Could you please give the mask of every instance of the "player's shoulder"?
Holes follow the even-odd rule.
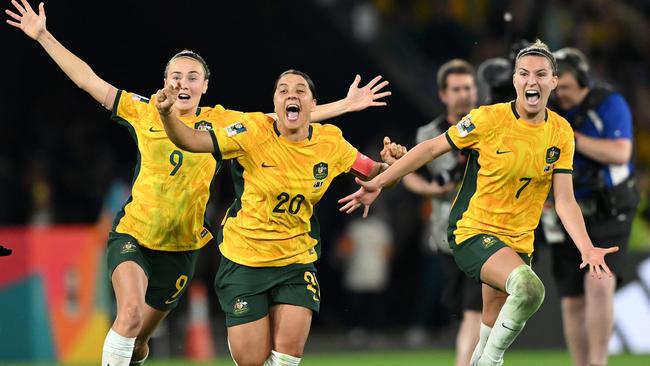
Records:
[[[548,119],[547,117],[548,122],[552,124],[553,126],[562,130],[568,131],[572,131],[572,128],[569,122],[562,116],[558,113],[552,110],[547,108],[546,110],[548,114]]]
[[[311,123],[310,125],[313,130],[313,133],[326,138],[337,138],[343,136],[342,130],[338,126],[331,124]]]
[[[502,103],[499,103],[481,106],[472,110],[469,114],[477,118],[490,118],[494,116],[506,114],[511,113],[512,107],[512,102],[506,102]]]

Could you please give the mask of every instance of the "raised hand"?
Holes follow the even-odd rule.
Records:
[[[158,111],[161,116],[167,116],[172,112],[172,108],[178,97],[180,90],[180,84],[168,84],[162,89],[158,90],[155,101],[155,105]]]
[[[372,181],[365,182],[358,178],[355,178],[356,183],[362,187],[358,191],[338,200],[338,204],[345,204],[338,210],[350,214],[362,205],[364,205],[363,218],[367,217],[370,205],[371,205],[381,192],[381,187],[376,182]]]
[[[386,102],[377,101],[377,100],[391,95],[391,91],[379,92],[390,83],[386,80],[379,82],[382,78],[381,76],[377,76],[366,85],[360,88],[359,85],[361,78],[357,73],[353,82],[350,86],[346,99],[349,105],[350,112],[359,111],[371,106],[385,106]]]
[[[613,247],[605,248],[594,247],[582,255],[582,262],[579,268],[582,269],[588,265],[590,274],[592,277],[595,276],[601,279],[603,270],[608,276],[612,277],[612,273],[606,264],[604,258],[606,254],[615,253],[620,249],[617,245]]]
[[[6,8],[5,13],[15,20],[7,19],[6,22],[10,25],[20,29],[28,36],[36,41],[42,34],[46,33],[46,19],[43,2],[39,3],[39,14],[36,14],[26,0],[22,0],[19,4],[17,0],[13,0],[10,2],[14,5],[15,9],[19,14],[16,13]]]
[[[388,165],[392,165],[396,160],[400,158],[405,154],[406,154],[407,150],[404,146],[391,142],[390,138],[386,136],[383,141],[384,146],[380,153],[383,162],[387,163]]]

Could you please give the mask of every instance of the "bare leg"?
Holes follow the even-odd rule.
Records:
[[[576,296],[562,297],[561,302],[564,336],[573,361],[574,366],[588,366],[589,356],[588,358],[589,350],[587,338],[587,329],[585,321],[585,297],[581,296]]]
[[[102,352],[102,365],[127,366],[132,359],[137,334],[139,333],[143,323],[144,299],[148,281],[144,271],[135,262],[128,261],[118,264],[111,277],[117,304],[117,316],[104,341]]]
[[[544,299],[544,287],[540,279],[529,266],[525,265],[513,249],[506,247],[496,252],[486,261],[481,270],[481,280],[502,292],[509,294],[498,315],[488,338],[482,355],[477,362],[477,366],[503,365],[503,355],[522,330],[528,320],[538,309]],[[484,303],[493,303],[494,299],[484,299]]]
[[[233,359],[238,366],[262,366],[271,353],[271,343],[270,320],[268,315],[263,318],[249,323],[228,327],[228,341]]]
[[[614,315],[613,306],[613,301],[616,284],[616,278],[605,276],[602,279],[594,278],[587,274],[585,277],[585,323],[589,347],[589,361],[591,365],[607,365],[608,357],[608,345],[613,329],[613,319]]]
[[[469,365],[472,353],[478,343],[481,320],[481,312],[473,310],[465,310],[463,314],[463,319],[460,325],[456,341],[456,357],[455,366],[465,366]]]
[[[112,275],[112,281],[117,303],[117,316],[113,324],[112,329],[119,334],[125,337],[136,337],[138,334],[143,324],[143,315],[145,304],[145,296],[148,280],[142,268],[134,262],[128,261],[122,263],[117,266]]]
[[[305,345],[309,334],[312,317],[312,310],[298,306],[286,304],[276,304],[271,307],[270,312],[273,350],[291,356],[300,358],[303,354]]]
[[[148,342],[156,328],[167,315],[170,311],[160,311],[153,308],[146,304],[145,303],[143,315],[143,324],[139,333],[136,338],[135,347],[132,358],[132,362],[141,360],[149,354]]]

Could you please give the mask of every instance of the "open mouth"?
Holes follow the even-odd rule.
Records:
[[[286,117],[288,121],[297,121],[299,116],[300,108],[301,107],[297,104],[293,103],[292,104],[288,104],[286,108]]]
[[[190,95],[183,93],[182,93],[178,95],[178,99],[183,100],[189,100],[191,98]]]
[[[541,95],[539,91],[535,90],[529,90],[525,91],[525,97],[528,103],[532,105],[536,105],[540,101]]]

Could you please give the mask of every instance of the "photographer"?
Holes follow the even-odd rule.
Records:
[[[608,256],[609,266],[615,276],[598,279],[588,275],[587,270],[579,270],[574,264],[581,256],[566,234],[565,240],[552,246],[553,272],[561,299],[565,338],[575,366],[607,365],[608,342],[613,328],[613,296],[624,266],[624,259],[638,200],[638,195],[632,161],[632,122],[630,110],[623,96],[606,85],[593,83],[589,79],[589,68],[586,58],[578,49],[564,48],[554,53],[558,63],[558,84],[555,95],[560,114],[570,122],[574,130],[575,140],[574,172],[573,177],[575,196],[582,210],[589,235],[596,246],[607,246],[618,245],[621,250]]]

